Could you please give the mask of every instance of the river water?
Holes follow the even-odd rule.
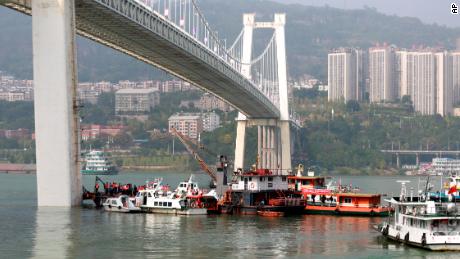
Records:
[[[0,174],[0,258],[163,258],[168,257],[197,258],[221,258],[228,257],[248,258],[271,257],[311,258],[458,258],[459,253],[448,253],[430,252],[397,244],[384,239],[372,229],[372,225],[380,223],[382,218],[352,217],[343,217],[316,215],[293,216],[282,218],[265,218],[254,216],[231,216],[227,215],[193,216],[178,216],[147,214],[128,214],[108,213],[101,210],[80,208],[69,209],[36,207],[36,175],[16,175]],[[360,187],[362,191],[377,193],[397,194],[400,186],[394,181],[403,179],[412,181],[409,186],[417,186],[418,178],[412,177],[344,176],[340,178],[342,184],[352,184]],[[147,180],[162,176],[165,182],[175,187],[179,181],[187,179],[189,175],[184,173],[124,173],[117,176],[102,177],[106,180],[143,184]],[[94,176],[85,176],[83,180],[87,187],[94,186]],[[205,175],[197,175],[197,179],[205,185],[206,181]]]

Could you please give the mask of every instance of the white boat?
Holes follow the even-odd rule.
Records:
[[[140,208],[135,206],[134,204],[127,195],[122,195],[118,197],[114,197],[106,199],[102,205],[106,211],[116,212],[129,213],[137,212],[141,212]]]
[[[93,150],[91,151],[85,155],[85,160],[84,165],[81,171],[82,175],[110,175],[117,174],[117,169],[111,162],[107,156],[103,151],[97,150]]]
[[[409,181],[400,181],[402,186],[400,197],[395,197],[388,201],[394,210],[388,218],[378,229],[383,235],[390,239],[403,243],[431,250],[460,250],[460,223],[459,206],[453,202],[443,202],[430,200],[429,195],[426,195],[427,191],[420,192],[420,197],[412,197],[412,193],[408,198],[406,191],[406,183]],[[448,200],[452,200],[452,195]]]
[[[149,188],[139,191],[135,198],[136,206],[140,207],[144,211],[152,213],[187,215],[207,215],[207,207],[205,202],[203,202],[204,198],[209,199],[215,196],[209,195],[203,195],[203,192],[198,188],[198,184],[192,181],[192,177],[187,181],[179,184],[175,191],[171,191],[159,182],[154,188]],[[217,199],[213,199],[217,202]]]

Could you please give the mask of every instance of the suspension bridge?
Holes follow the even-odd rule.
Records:
[[[56,0],[0,0],[1,5],[32,16],[33,49],[34,57],[35,123],[37,158],[38,206],[68,206],[79,205],[81,196],[78,102],[76,95],[77,80],[75,35],[78,34],[129,55],[143,62],[164,70],[217,96],[239,110],[236,142],[234,171],[243,170],[246,127],[258,127],[258,151],[261,167],[273,169],[276,173],[285,174],[291,170],[291,145],[288,100],[285,40],[285,28],[286,19],[284,14],[275,14],[273,21],[257,22],[255,14],[243,14],[243,30],[229,47],[207,21],[195,0],[76,0],[72,1]],[[258,57],[253,57],[253,33],[255,29],[273,30],[273,35],[265,48]]]

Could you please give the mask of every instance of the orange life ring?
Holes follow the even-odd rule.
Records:
[[[251,181],[250,187],[252,190],[255,186],[253,182],[252,183]]]

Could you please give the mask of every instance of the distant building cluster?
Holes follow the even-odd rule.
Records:
[[[16,79],[12,76],[6,74],[0,71],[0,100],[11,102],[20,101],[33,101],[34,92],[33,89],[33,80],[20,80]]]
[[[85,141],[96,139],[102,136],[106,136],[110,139],[109,140],[113,141],[113,137],[114,137],[120,134],[127,129],[126,128],[126,127],[121,125],[113,126],[100,125],[96,124],[92,124],[90,125],[85,125],[81,126],[81,138],[84,142]]]
[[[234,111],[233,107],[219,98],[209,93],[205,93],[200,99],[199,102],[199,106],[200,110],[207,111],[219,110],[225,112]]]
[[[218,110],[224,112],[229,112],[234,110],[234,108],[230,105],[224,101],[217,97],[209,93],[205,93],[197,100],[182,100],[180,103],[180,107],[183,108],[192,108],[192,106],[204,112],[214,111]]]
[[[169,132],[172,132],[172,128],[176,129],[177,131],[186,136],[193,139],[198,139],[199,135],[204,131],[212,131],[220,127],[220,119],[219,115],[214,112],[207,113],[177,113],[168,118],[169,128]]]
[[[439,114],[443,116],[453,113],[453,107],[460,102],[460,52],[450,52],[437,49],[416,49],[412,50],[400,49],[385,44],[385,45],[370,48],[366,59],[361,50],[350,48],[337,49],[328,54],[328,101],[335,101],[362,100],[367,92],[370,103],[381,103],[394,102],[402,99],[406,96],[411,100],[414,110],[424,115]]]
[[[155,91],[159,93],[165,93],[178,92],[196,90],[198,89],[189,83],[181,80],[157,81],[158,80],[140,81],[134,81],[122,80],[117,83],[113,83],[104,81],[100,82],[91,82],[79,83],[78,88],[78,96],[80,101],[86,103],[96,103],[100,94],[104,92],[112,92],[124,89],[150,89]]]
[[[15,139],[30,139],[35,137],[33,135],[30,131],[30,130],[22,128],[18,128],[20,129],[10,130],[4,130],[0,129],[0,138]]]
[[[147,113],[151,111],[155,106],[159,105],[160,99],[159,92],[154,89],[122,89],[117,91],[115,95],[115,112],[117,115],[138,113]]]

